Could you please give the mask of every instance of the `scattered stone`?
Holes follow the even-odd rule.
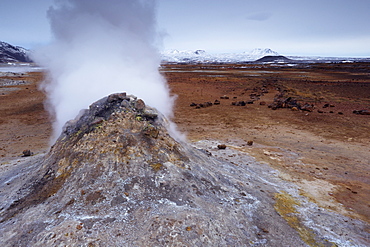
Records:
[[[316,111],[319,113],[325,113],[323,111],[319,110]]]
[[[248,142],[247,140],[247,145],[252,146],[253,144],[253,140],[249,140]]]
[[[203,108],[205,108],[213,105],[213,103],[209,102],[205,102],[203,103],[198,104],[194,103],[190,104],[191,107],[194,107],[194,105],[196,109]]]
[[[338,112],[339,115],[343,115],[345,113],[341,112]]]
[[[286,95],[284,95],[288,92],[285,90],[284,91],[276,95],[272,104],[270,104],[267,106],[273,110],[275,110],[281,108],[288,108],[292,109],[294,107],[298,109],[298,110],[311,111],[313,110],[314,106],[315,105],[306,103],[302,106],[301,105],[297,100],[291,97],[286,97]]]
[[[266,102],[264,101],[262,101],[258,104],[262,105],[266,105]]]
[[[370,111],[368,110],[362,109],[364,110],[354,110],[353,113],[359,115],[370,115]]]
[[[229,97],[225,95],[223,96],[221,96],[220,99],[229,99]]]
[[[312,112],[314,108],[314,105],[312,104],[306,103],[302,106],[301,106],[300,110],[305,111]]]
[[[238,102],[233,102],[230,104],[237,106],[244,106],[248,103],[244,101],[236,101]]]
[[[32,154],[34,153],[29,150],[25,150],[21,153],[23,153],[22,157],[28,157],[34,155]]]
[[[220,101],[216,99],[214,102],[214,105],[219,105],[220,103]]]
[[[218,149],[226,149],[226,145],[224,144],[220,144],[216,147],[218,147]]]

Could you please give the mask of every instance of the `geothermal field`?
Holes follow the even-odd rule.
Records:
[[[124,112],[145,112],[136,116],[119,118],[110,109],[108,115],[94,114],[87,131],[80,123],[67,129],[50,152],[51,120],[44,106],[45,94],[38,88],[44,77],[43,71],[25,72],[1,72],[0,85],[0,179],[2,241],[6,246],[35,244],[42,245],[86,243],[90,246],[102,246],[107,243],[125,246],[162,246],[180,243],[191,246],[268,246],[370,246],[370,63],[349,63],[300,63],[295,65],[278,63],[212,64],[162,64],[160,71],[167,81],[172,95],[176,96],[173,121],[181,132],[186,134],[187,140],[182,146],[162,133],[163,127],[156,125],[157,114],[148,111],[140,100],[134,101]],[[131,175],[132,168],[118,168],[132,164],[122,158],[130,155],[148,166],[142,175]],[[126,149],[112,166],[108,169],[111,142]],[[107,109],[117,102],[131,102],[129,97],[118,95],[107,98]],[[126,132],[113,128],[122,121],[126,122]],[[112,172],[121,176],[121,183],[114,186]],[[110,134],[99,142],[100,131]],[[87,185],[101,180],[110,182],[94,185]],[[143,138],[137,135],[140,128],[144,131]],[[134,152],[138,147],[143,148],[140,155]],[[36,184],[28,190],[26,182]],[[85,164],[96,161],[91,169]],[[126,136],[123,141],[114,136]],[[89,157],[83,156],[84,152],[90,153]],[[167,205],[165,210],[157,205]],[[77,181],[76,188],[70,187]],[[100,159],[108,162],[100,164]]]

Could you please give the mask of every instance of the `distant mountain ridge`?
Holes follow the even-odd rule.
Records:
[[[284,57],[279,53],[268,48],[256,48],[248,52],[236,53],[220,53],[218,54],[208,53],[204,50],[185,50],[181,51],[177,50],[168,50],[161,53],[161,59],[163,63],[248,63],[252,62],[263,63],[306,63],[341,62],[369,62],[370,58],[352,57],[331,57],[309,56],[288,56]]]
[[[8,43],[0,41],[0,63],[6,63],[25,62],[32,62],[29,55],[29,51],[26,49],[22,47],[18,46],[14,46]]]
[[[186,50],[182,51],[176,50],[169,50],[162,53],[161,56],[163,62],[188,63],[222,63],[243,62],[254,61],[261,58],[265,56],[279,56],[280,54],[268,48],[256,48],[249,52],[237,53],[228,53],[212,54],[208,53],[204,50]]]
[[[261,58],[265,56],[279,56],[280,54],[268,48],[263,49],[261,48],[256,48],[249,52],[250,57],[251,56],[256,56],[256,57],[260,56]]]

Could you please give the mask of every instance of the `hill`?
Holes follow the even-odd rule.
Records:
[[[18,46],[14,46],[8,43],[0,41],[0,63],[7,63],[26,62],[32,62],[32,61],[29,56],[29,51],[24,48]]]
[[[285,63],[295,61],[284,56],[268,55],[269,56],[265,56],[255,61],[255,62],[268,63]]]

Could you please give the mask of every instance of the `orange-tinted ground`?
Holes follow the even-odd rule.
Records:
[[[370,109],[370,64],[358,63],[350,64],[317,64],[308,66],[234,65],[164,65],[161,70],[167,79],[172,92],[178,96],[176,103],[174,120],[178,125],[180,130],[186,132],[189,140],[194,141],[205,139],[214,140],[227,144],[228,148],[234,148],[250,154],[259,161],[268,163],[280,171],[282,178],[300,184],[303,193],[323,206],[370,222],[370,115],[353,115],[352,110]],[[30,149],[35,153],[47,151],[51,128],[49,118],[43,107],[44,94],[37,89],[43,75],[35,72],[27,75],[24,79],[30,82],[24,85],[0,87],[0,147],[1,165],[6,164],[7,160],[19,157],[24,149]],[[275,95],[286,89],[286,95],[297,99],[302,103],[307,102],[316,106],[312,112],[287,109],[273,110],[267,106],[273,102]],[[261,94],[260,99],[244,106],[234,106],[231,102],[250,101],[252,93]],[[213,102],[217,99],[221,104],[202,108],[190,107],[191,103]],[[252,146],[247,145],[247,141],[254,141]],[[230,99],[219,99],[226,95]],[[326,103],[332,107],[323,108]],[[9,92],[9,88],[17,89]]]
[[[353,110],[370,109],[370,64],[320,64],[310,66],[293,67],[244,65],[227,66],[221,65],[191,65],[167,66],[163,69],[173,93],[178,95],[175,111],[175,121],[183,132],[187,132],[188,138],[192,141],[204,139],[211,139],[230,144],[230,148],[235,148],[247,152],[260,161],[266,162],[281,171],[283,178],[298,183],[302,188],[302,193],[312,198],[323,206],[338,211],[347,211],[358,214],[365,220],[370,221],[370,116],[352,114]],[[307,102],[316,106],[312,112],[285,109],[271,110],[267,105],[273,102],[278,88],[287,90],[287,95],[298,99],[303,103]],[[261,88],[265,88],[268,92],[261,96],[259,100],[245,106],[233,106],[232,102],[251,100],[250,94],[261,92]],[[217,99],[221,104],[203,108],[190,107],[191,103],[213,102]],[[337,200],[343,204],[344,210],[330,202]],[[255,141],[252,147],[247,145],[249,140]],[[333,107],[322,108],[327,102]],[[230,99],[219,99],[225,95]],[[259,105],[263,101],[266,105]]]

